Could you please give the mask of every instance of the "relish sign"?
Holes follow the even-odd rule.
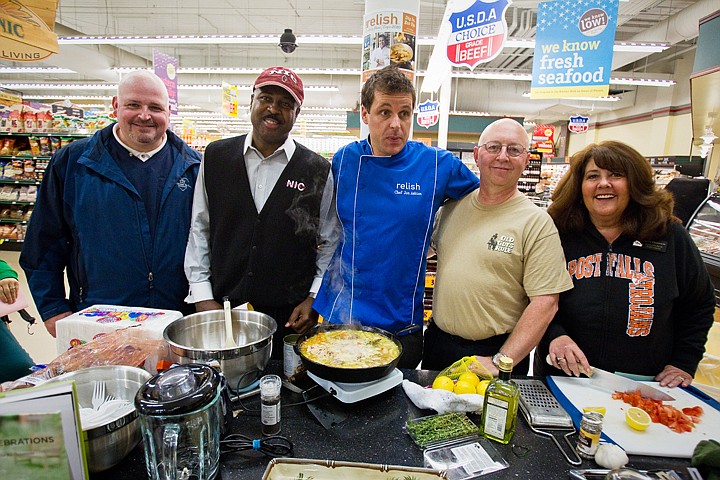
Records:
[[[466,65],[472,70],[480,63],[485,63],[495,58],[501,51],[507,35],[507,25],[504,16],[506,10],[511,3],[511,0],[477,0],[467,8],[461,11],[450,13],[449,20],[451,27],[451,31],[447,46],[447,57],[452,64],[457,66]]]
[[[39,15],[32,9],[17,0],[0,0],[0,59],[21,62],[34,62],[42,60],[59,51],[57,37]]]

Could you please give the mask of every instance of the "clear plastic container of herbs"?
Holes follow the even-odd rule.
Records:
[[[479,428],[465,413],[459,412],[452,412],[448,413],[428,416],[408,420],[404,428],[404,432],[408,434],[419,447],[423,449],[436,445],[455,440],[479,434]]]
[[[484,475],[506,468],[508,464],[488,440],[481,436],[478,426],[463,412],[452,412],[408,420],[403,431],[408,434],[419,447],[423,449],[424,463],[426,467],[446,472],[447,480],[470,480],[477,479]]]

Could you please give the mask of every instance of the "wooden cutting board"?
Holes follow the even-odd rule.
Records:
[[[679,409],[701,405],[704,411],[701,421],[692,432],[678,433],[661,424],[652,423],[646,431],[633,430],[625,421],[625,413],[629,405],[620,400],[613,400],[610,393],[590,387],[588,378],[577,378],[549,376],[547,380],[548,385],[558,401],[570,413],[577,429],[583,406],[604,406],[607,410],[603,423],[603,433],[608,439],[622,447],[629,454],[690,458],[696,445],[702,440],[720,439],[720,412],[717,408],[718,404],[711,399],[704,400],[693,395],[688,390],[663,388],[658,386],[657,382],[644,382],[675,397],[675,401],[664,402]]]

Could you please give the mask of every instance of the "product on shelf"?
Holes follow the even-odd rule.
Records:
[[[32,156],[39,156],[40,154],[40,145],[39,138],[35,136],[32,136],[28,138],[28,140],[30,151]]]
[[[50,137],[43,136],[39,138],[39,155],[44,156],[50,156],[53,152]]]
[[[17,201],[19,197],[19,190],[15,190],[14,186],[4,185],[0,190],[0,200],[5,201]]]
[[[2,140],[0,148],[0,156],[8,156],[13,155],[15,151],[14,149],[15,139],[13,138],[6,138]]]

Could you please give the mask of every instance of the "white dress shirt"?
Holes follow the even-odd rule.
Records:
[[[204,162],[201,162],[193,199],[191,228],[185,258],[184,267],[190,288],[189,294],[185,300],[188,304],[213,299],[212,288],[210,280],[209,218],[206,189],[204,179]],[[252,146],[252,131],[246,137],[243,150],[249,182],[257,211],[261,211],[279,178],[295,151],[296,145],[289,135],[284,144],[268,157],[263,157],[261,153]],[[321,200],[319,224],[320,239],[316,261],[316,273],[308,295],[315,297],[326,269],[337,245],[339,236],[339,223],[336,213],[332,170],[330,169]]]

